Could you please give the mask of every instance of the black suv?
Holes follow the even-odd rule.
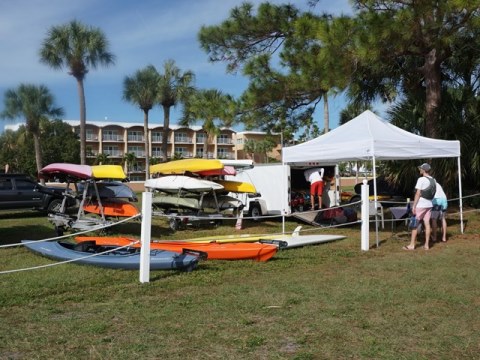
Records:
[[[40,184],[28,176],[23,174],[0,174],[0,210],[13,209],[34,209],[51,212],[57,212],[60,210],[63,198],[64,188],[47,187]],[[74,198],[67,197],[67,207],[73,206],[76,202]]]

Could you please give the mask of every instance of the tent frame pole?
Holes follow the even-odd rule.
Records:
[[[459,195],[459,200],[460,220],[460,226],[461,232],[463,235],[464,231],[463,212],[463,196],[462,189],[461,170],[461,160],[460,156],[457,157],[458,173]]]
[[[374,182],[373,180],[374,188],[374,198],[375,218],[375,224],[376,242],[376,246],[378,249],[379,245],[378,222],[377,209],[378,209],[377,190],[377,182],[376,167],[376,163],[375,156],[373,156],[372,159],[373,176]],[[370,200],[367,197],[368,201]]]

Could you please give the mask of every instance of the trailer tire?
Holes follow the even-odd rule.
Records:
[[[259,221],[261,216],[262,216],[262,213],[260,205],[255,203],[250,205],[249,213],[249,217],[250,217],[255,221]]]
[[[62,204],[63,201],[59,199],[53,199],[49,204],[47,210],[48,213],[60,213],[61,208]]]
[[[180,220],[176,218],[170,218],[169,221],[169,226],[171,230],[175,232],[176,231],[180,228]]]

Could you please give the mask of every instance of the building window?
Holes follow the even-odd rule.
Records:
[[[144,141],[143,131],[128,131],[128,141]]]
[[[163,136],[161,132],[152,132],[152,142],[162,142]]]
[[[151,156],[155,158],[161,158],[163,157],[163,153],[161,149],[161,147],[155,146],[152,147],[152,152]]]
[[[105,141],[117,141],[122,140],[121,137],[122,136],[119,136],[117,131],[115,130],[104,130],[103,133],[102,139]]]
[[[135,154],[136,157],[145,157],[145,155],[144,146],[128,146],[128,153],[132,153]]]
[[[175,147],[175,154],[177,157],[186,158],[191,157],[191,154],[189,153],[187,148],[183,147]]]
[[[94,133],[93,129],[86,129],[86,140],[89,141],[98,141],[98,135],[95,133]]]
[[[119,150],[118,146],[116,146],[106,145],[108,146],[104,146],[104,148],[103,153],[110,156],[111,157],[116,157],[123,156],[123,153]]]
[[[206,134],[200,133],[201,134],[196,134],[196,143],[199,143],[204,144],[206,139]]]
[[[218,148],[217,154],[218,158],[222,158],[225,159],[229,158],[229,154],[230,154],[226,149],[222,148]]]
[[[230,144],[232,143],[231,139],[228,135],[224,134],[220,134],[217,139],[217,144]]]
[[[181,132],[179,132],[174,134],[174,141],[178,143],[191,143],[191,139],[188,137],[187,133]]]

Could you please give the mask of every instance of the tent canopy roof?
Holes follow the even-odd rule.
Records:
[[[460,157],[460,142],[435,139],[428,138],[413,134],[397,127],[383,120],[372,112],[367,110],[347,123],[319,137],[304,143],[283,149],[283,162],[291,164],[307,164],[311,162],[318,162],[324,164],[332,164],[344,161],[369,160],[399,160],[456,157]]]

